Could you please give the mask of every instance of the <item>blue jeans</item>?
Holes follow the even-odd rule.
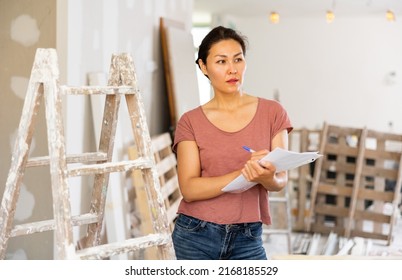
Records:
[[[261,236],[262,232],[262,222],[222,225],[200,220],[180,213],[175,223],[175,226],[172,237],[177,260],[265,260],[267,259]]]

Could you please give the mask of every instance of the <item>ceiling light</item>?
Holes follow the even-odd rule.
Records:
[[[395,21],[396,19],[394,13],[390,10],[389,9],[386,13],[386,19],[389,21]]]
[[[326,20],[329,24],[330,23],[334,20],[335,16],[333,12],[331,11],[327,11],[326,14]]]
[[[279,22],[280,17],[278,13],[274,12],[271,12],[270,16],[269,18],[271,22],[275,24]]]

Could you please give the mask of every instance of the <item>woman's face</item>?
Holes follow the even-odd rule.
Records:
[[[241,46],[236,40],[230,39],[226,39],[218,42],[212,45],[208,55],[206,65],[201,62],[201,69],[204,74],[208,76],[214,89],[215,94],[220,92],[223,93],[235,93],[240,91],[241,89],[246,68],[246,63]]]

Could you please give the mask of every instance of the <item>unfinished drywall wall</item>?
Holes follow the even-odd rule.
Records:
[[[10,167],[11,157],[31,70],[35,52],[38,47],[46,48],[50,47],[55,48],[56,44],[56,2],[52,0],[37,1],[34,5],[31,1],[23,0],[0,1],[0,81],[0,127],[0,198],[2,198],[8,171]],[[45,167],[27,170],[21,189],[20,196],[15,215],[15,224],[30,222],[52,218],[52,209],[49,172]],[[52,231],[28,236],[12,238],[8,245],[7,259],[51,259],[53,255],[53,236]],[[47,140],[44,110],[40,110],[30,152],[30,156],[41,156],[47,154]]]
[[[187,30],[191,30],[192,10],[192,0],[139,0],[111,1],[85,0],[49,0],[41,1],[17,0],[15,1],[0,1],[0,70],[0,96],[2,100],[0,107],[0,197],[2,197],[10,163],[12,148],[16,133],[35,52],[37,48],[56,48],[58,52],[61,84],[82,86],[87,84],[88,73],[97,72],[108,74],[112,53],[129,52],[133,57],[137,72],[139,87],[142,93],[150,132],[154,135],[168,130],[168,108],[164,80],[159,31],[159,17],[168,17],[185,22]],[[98,110],[103,108],[92,108],[89,98],[64,100],[64,119],[67,153],[79,153],[96,149],[97,144],[94,126],[92,122],[92,110]],[[21,223],[52,218],[52,209],[49,167],[27,169],[21,193],[21,207],[17,211],[17,217]],[[53,232],[49,232],[10,239],[7,258],[30,259],[53,259]],[[117,179],[113,179],[110,185],[114,186],[108,206],[111,211],[109,215],[108,238],[115,241],[123,237],[127,228],[127,221],[124,212],[126,200],[123,189],[127,181],[124,175],[119,174]],[[32,147],[32,156],[48,155],[44,109],[38,116]],[[92,192],[84,180],[74,178],[70,182],[73,214],[85,211],[82,201]],[[122,121],[117,133],[115,147],[115,157],[121,160],[127,157],[126,145],[132,142],[131,133],[127,133],[127,129],[131,129],[131,123]]]

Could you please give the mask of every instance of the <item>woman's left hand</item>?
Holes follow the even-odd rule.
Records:
[[[251,159],[247,161],[242,170],[242,173],[246,180],[262,184],[263,185],[269,185],[273,183],[276,170],[275,166],[270,162],[264,161],[259,161],[258,157],[252,157]]]
[[[283,180],[282,176],[286,176],[286,172],[282,172],[278,173],[276,172],[276,168],[271,162],[265,161],[260,161],[261,158],[265,156],[268,152],[267,150],[263,150],[252,153],[251,159],[245,163],[244,167],[241,172],[247,181],[255,182],[260,184],[269,191],[276,191],[281,190],[283,185],[279,182]]]

